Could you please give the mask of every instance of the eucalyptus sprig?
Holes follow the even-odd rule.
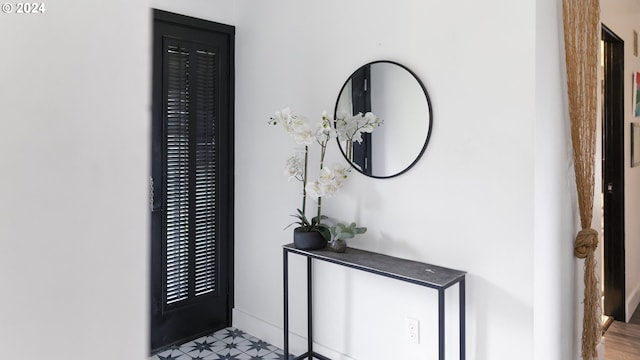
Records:
[[[365,227],[357,227],[355,222],[353,222],[348,226],[342,223],[339,223],[329,228],[331,235],[331,240],[344,240],[354,238],[356,235],[365,233],[368,229]]]

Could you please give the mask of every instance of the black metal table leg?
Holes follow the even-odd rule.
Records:
[[[285,360],[289,358],[289,332],[288,325],[289,321],[288,316],[288,258],[288,252],[285,248],[283,251],[283,281],[284,295],[283,299],[284,307],[284,353]]]
[[[312,296],[313,298],[312,270],[312,257],[307,257],[307,297],[308,302],[307,306],[308,332],[308,351],[310,354],[308,358],[309,360],[313,359],[312,355],[313,351],[313,303]]]
[[[445,358],[445,311],[444,296],[445,294],[444,289],[438,289],[438,323],[439,343],[438,347],[439,351],[439,360],[444,360]]]
[[[465,288],[465,279],[463,278],[459,282],[459,302],[460,332],[459,338],[460,344],[460,359],[465,360],[466,356],[466,340],[465,336],[466,330],[466,319]]]

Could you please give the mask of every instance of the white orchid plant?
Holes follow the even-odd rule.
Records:
[[[284,167],[284,172],[289,180],[294,179],[302,182],[302,207],[297,210],[297,214],[293,215],[299,220],[292,224],[298,224],[305,231],[319,231],[325,239],[331,240],[331,233],[329,227],[321,221],[327,217],[322,215],[321,210],[323,197],[332,197],[339,191],[347,177],[350,168],[341,165],[325,166],[324,161],[328,142],[337,136],[340,141],[345,140],[349,143],[362,141],[361,133],[365,132],[369,133],[382,124],[381,120],[372,113],[349,115],[341,112],[335,123],[336,129],[334,129],[334,118],[324,110],[318,123],[312,125],[308,118],[295,113],[288,107],[279,111],[270,119],[269,124],[274,125],[281,125],[297,144],[304,146],[304,151],[288,158]],[[309,180],[309,147],[316,142],[320,146],[319,176],[313,181]],[[307,196],[315,198],[317,206],[316,216],[309,220],[306,215]]]
[[[365,114],[359,113],[355,115],[341,113],[335,123],[335,130],[333,117],[324,110],[319,122],[313,125],[307,117],[294,113],[289,107],[276,112],[269,121],[270,125],[281,125],[297,144],[304,146],[304,152],[296,154],[288,159],[284,167],[284,173],[290,180],[295,179],[302,182],[302,207],[297,210],[297,214],[292,215],[299,220],[290,225],[297,224],[305,231],[317,231],[327,240],[331,239],[330,227],[321,221],[327,217],[322,215],[322,197],[333,197],[340,189],[348,174],[351,169],[341,165],[325,166],[324,159],[328,142],[337,136],[340,141],[346,140],[350,145],[353,141],[362,142],[362,133],[369,133],[382,124],[382,120],[370,112]],[[320,166],[318,178],[310,182],[308,175],[309,165],[309,147],[316,142],[320,147]],[[306,214],[307,196],[311,197],[316,199],[317,209],[316,215],[309,220]]]
[[[336,136],[336,132],[333,127],[333,117],[324,110],[318,124],[312,125],[307,117],[295,114],[289,107],[276,112],[268,123],[272,125],[281,125],[297,144],[305,146],[303,155],[299,153],[287,159],[284,169],[284,173],[290,180],[295,179],[301,182],[303,192],[302,207],[297,210],[297,215],[292,215],[299,220],[292,224],[297,224],[305,231],[319,231],[326,240],[331,237],[329,227],[321,222],[325,217],[321,214],[322,198],[334,196],[338,192],[347,176],[349,169],[341,165],[327,166],[323,163],[328,142]],[[314,181],[309,181],[309,147],[316,142],[320,147],[319,176]],[[316,198],[317,208],[317,213],[310,221],[306,215],[307,196]]]

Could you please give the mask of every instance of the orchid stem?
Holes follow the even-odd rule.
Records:
[[[326,149],[327,142],[325,141],[324,141],[320,143],[321,147],[320,164],[320,171],[322,171],[323,167],[323,165]],[[318,225],[321,221],[321,210],[322,198],[318,196],[317,205],[317,217]]]
[[[306,219],[306,199],[307,195],[306,191],[307,177],[308,152],[308,146],[305,146],[305,157],[304,164],[303,185],[303,197],[302,210],[303,218]]]

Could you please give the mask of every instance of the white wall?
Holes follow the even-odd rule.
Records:
[[[0,14],[0,54],[0,254],[0,345],[3,357],[16,359],[143,359],[147,356],[148,222],[148,171],[150,83],[150,13],[147,1],[81,1],[58,0],[45,3],[45,14]]]
[[[572,301],[560,296],[572,296],[572,214],[566,194],[569,170],[565,129],[554,121],[562,121],[558,64],[557,13],[551,0],[536,8],[537,2],[496,0],[479,2],[395,1],[307,2],[282,0],[266,2],[237,1],[236,175],[236,295],[234,324],[281,346],[282,294],[271,289],[282,286],[282,252],[279,245],[291,241],[291,231],[282,231],[299,202],[297,183],[287,183],[280,170],[294,143],[279,129],[265,125],[272,112],[287,105],[304,114],[317,117],[323,109],[332,109],[341,85],[354,69],[371,60],[388,59],[406,64],[423,80],[433,100],[434,118],[433,136],[424,157],[408,174],[389,180],[373,180],[354,173],[338,196],[324,202],[327,215],[369,227],[368,233],[349,243],[353,246],[469,271],[467,286],[468,346],[469,359],[534,359],[534,348],[550,358],[565,359],[572,353],[572,342],[553,339],[543,329],[570,340]],[[434,357],[435,296],[426,290],[322,264],[315,274],[317,314],[316,338],[321,348],[337,358],[372,359]],[[294,260],[292,280],[292,329],[296,334],[305,335],[302,277],[303,263]],[[421,345],[408,345],[403,334],[405,316],[421,320]],[[542,35],[552,43],[550,51],[535,39]],[[341,161],[336,145],[328,153],[332,160]],[[551,148],[546,149],[545,133],[552,134]],[[294,350],[300,352],[302,344],[294,336]],[[550,91],[559,98],[536,98]],[[446,305],[455,307],[455,291]],[[549,32],[537,27],[551,23]],[[455,354],[453,341],[447,349]],[[544,298],[550,293],[557,302]]]
[[[603,0],[601,4],[602,11],[601,16],[602,22],[625,42],[625,87],[624,111],[625,117],[625,143],[624,147],[625,159],[625,237],[626,313],[628,321],[637,307],[640,303],[640,222],[636,219],[640,210],[640,167],[630,168],[630,122],[640,122],[640,118],[634,118],[632,110],[632,73],[640,70],[640,57],[633,56],[633,29],[640,33],[640,2],[631,0],[619,1]]]
[[[230,25],[235,25],[235,2],[231,0],[187,0],[183,1],[167,0],[151,0],[151,7],[157,9],[176,13],[189,16]]]
[[[576,268],[581,271],[583,260],[573,260],[573,240],[579,227],[575,181],[572,169],[572,154],[570,148],[570,138],[564,58],[561,2],[553,0],[536,1],[536,71],[535,172],[534,179],[535,183],[534,288],[534,338],[535,348],[534,359],[576,359],[579,348],[573,349],[580,336],[581,323],[574,326],[574,318],[580,318],[579,312],[575,309],[580,302],[581,291],[573,291],[576,278]]]

